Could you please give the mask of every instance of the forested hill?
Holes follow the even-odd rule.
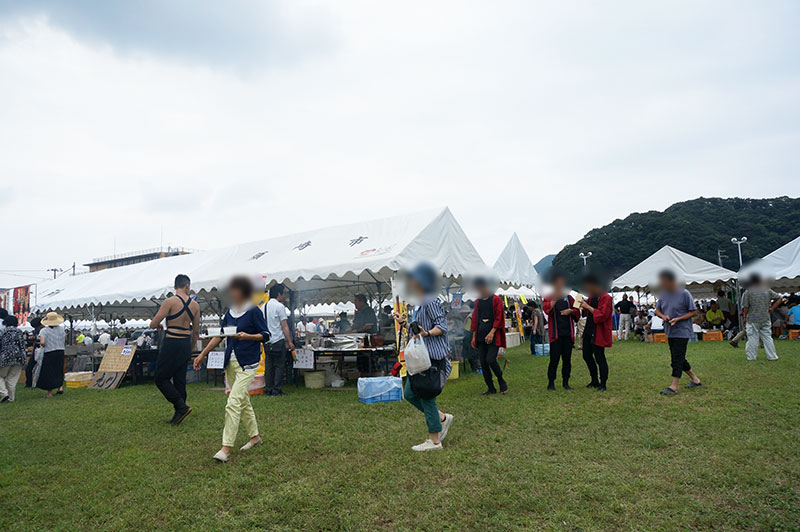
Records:
[[[593,269],[604,270],[616,278],[665,245],[671,246],[717,264],[719,248],[727,257],[722,260],[723,267],[738,271],[738,258],[736,246],[731,243],[731,238],[745,236],[749,239],[742,247],[744,262],[762,257],[800,235],[800,198],[779,197],[770,199],[714,198],[702,198],[674,204],[663,212],[653,211],[632,214],[624,219],[618,219],[603,227],[592,230],[576,243],[563,248],[554,258],[553,267],[574,279],[580,274],[582,263],[578,253],[592,251],[589,261]]]

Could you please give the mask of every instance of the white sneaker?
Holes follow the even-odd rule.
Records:
[[[429,439],[421,444],[413,446],[411,450],[420,452],[436,450],[440,450],[443,448],[441,443],[435,444]]]
[[[241,451],[245,451],[249,450],[258,445],[259,445],[264,441],[260,438],[255,442],[248,441],[248,442],[240,448]]]
[[[445,414],[445,419],[442,423],[442,430],[439,436],[440,441],[444,439],[446,436],[453,421],[454,417],[452,414]]]
[[[228,462],[230,457],[221,450],[220,449],[213,457],[213,459],[222,462]]]

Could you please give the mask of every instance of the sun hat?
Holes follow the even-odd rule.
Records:
[[[45,326],[55,326],[60,325],[64,322],[64,318],[55,312],[48,312],[45,318],[41,320],[41,324]]]

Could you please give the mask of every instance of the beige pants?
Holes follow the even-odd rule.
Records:
[[[249,438],[259,435],[256,417],[249,397],[249,386],[255,377],[256,369],[244,371],[236,360],[232,358],[227,365],[225,370],[228,383],[231,389],[226,405],[222,444],[224,446],[233,446],[238,432],[240,420],[244,422]]]
[[[628,338],[632,320],[630,314],[620,314],[619,324],[618,329],[618,340],[627,340]]]
[[[770,322],[766,322],[758,324],[747,322],[746,327],[747,341],[745,349],[747,360],[756,360],[759,344],[759,338],[766,352],[766,356],[768,360],[777,360],[778,358],[772,336],[772,332]]]
[[[15,389],[23,369],[23,365],[10,366],[0,367],[0,398],[7,396],[11,402],[15,400]]]

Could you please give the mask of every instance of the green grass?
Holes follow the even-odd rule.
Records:
[[[179,428],[162,423],[172,413],[152,383],[108,392],[77,390],[47,401],[39,390],[20,389],[16,404],[0,404],[0,530],[156,529],[185,530],[644,530],[798,530],[800,521],[800,378],[800,342],[778,341],[779,362],[745,361],[743,348],[735,350],[722,343],[690,343],[689,359],[706,386],[669,398],[657,394],[670,380],[666,345],[630,342],[611,348],[609,392],[602,394],[582,388],[588,379],[580,351],[573,353],[573,391],[545,391],[547,358],[530,357],[525,346],[511,351],[507,373],[511,394],[482,398],[483,379],[475,374],[450,382],[440,399],[441,408],[457,416],[442,452],[415,454],[409,448],[425,439],[424,417],[406,403],[361,405],[354,390],[322,391],[289,388],[288,398],[252,398],[265,443],[249,454],[235,452],[228,464],[213,463],[211,456],[219,449],[225,395],[202,384],[190,385],[189,400],[195,411]],[[247,439],[241,431],[237,446]]]

